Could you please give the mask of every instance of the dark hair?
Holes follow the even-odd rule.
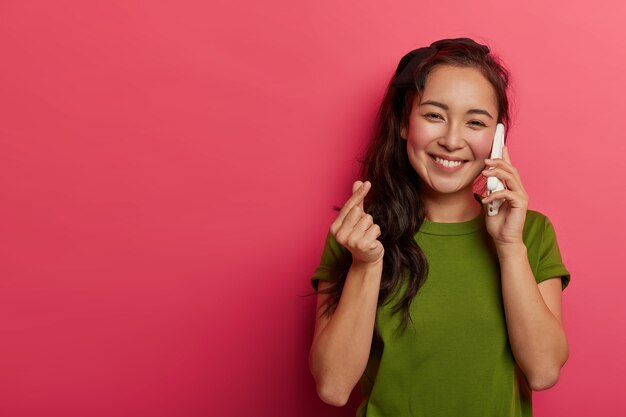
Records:
[[[414,97],[422,95],[428,74],[437,65],[447,65],[478,68],[495,89],[498,105],[498,122],[504,123],[507,138],[510,122],[508,93],[509,73],[497,56],[491,55],[487,47],[467,38],[439,40],[427,48],[411,51],[402,58],[393,77],[390,81],[378,112],[373,138],[361,160],[361,181],[369,180],[372,185],[364,201],[364,210],[373,216],[374,222],[380,226],[381,234],[378,239],[385,249],[382,277],[378,301],[379,307],[399,292],[406,277],[403,273],[404,268],[410,270],[406,290],[391,313],[403,312],[402,322],[398,329],[406,330],[410,318],[409,305],[428,276],[428,265],[426,257],[414,238],[425,218],[425,210],[422,197],[420,181],[407,156],[406,143],[400,136],[401,127],[407,125]],[[351,255],[348,251],[350,260],[342,270],[339,279],[323,292],[330,295],[324,314],[332,313],[337,307],[351,262]],[[487,181],[480,174],[473,184],[474,190],[484,194]],[[379,342],[378,329],[376,324],[373,341]],[[409,82],[399,80],[408,76]]]

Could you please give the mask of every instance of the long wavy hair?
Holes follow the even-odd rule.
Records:
[[[410,52],[403,57],[388,85],[377,115],[373,138],[359,162],[361,163],[360,177],[362,181],[369,180],[372,185],[364,201],[364,210],[373,216],[374,222],[380,226],[381,234],[378,239],[385,249],[382,276],[378,300],[378,308],[396,295],[405,282],[406,290],[392,310],[392,315],[402,311],[402,320],[397,330],[405,331],[410,319],[409,306],[428,276],[428,261],[414,238],[424,221],[425,212],[420,181],[408,158],[406,142],[400,136],[401,126],[407,126],[414,97],[423,95],[428,73],[438,65],[478,68],[493,87],[498,101],[498,122],[505,124],[506,138],[510,124],[508,92],[509,73],[497,56],[492,55],[487,47],[467,38],[438,40],[431,45],[429,53],[416,64],[415,60],[410,63],[415,51]],[[326,301],[326,310],[321,314],[331,314],[337,307],[351,262],[350,252],[348,262],[342,266],[339,279],[322,292],[330,295]],[[399,87],[396,79],[408,65],[414,65],[411,82]],[[487,181],[479,174],[473,185],[474,191],[484,195]],[[374,344],[381,342],[376,321],[374,336]],[[333,207],[338,212],[341,207]]]

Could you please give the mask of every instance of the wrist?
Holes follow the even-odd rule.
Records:
[[[527,256],[527,248],[523,242],[517,242],[515,243],[496,243],[496,248],[498,255],[499,259],[521,256]]]
[[[351,267],[351,271],[354,272],[354,277],[360,277],[359,281],[363,284],[373,285],[378,289],[381,283],[383,267],[382,262],[353,262]]]
[[[383,259],[381,258],[382,259],[372,262],[353,261],[352,265],[357,268],[359,269],[370,270],[382,270],[383,266]]]

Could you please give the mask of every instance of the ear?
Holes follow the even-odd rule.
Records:
[[[400,134],[401,138],[405,140],[407,139],[406,128],[405,126],[402,126],[400,130]]]

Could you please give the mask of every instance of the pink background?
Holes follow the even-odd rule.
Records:
[[[490,1],[384,2],[366,1],[151,1],[121,0],[101,2],[4,0],[0,12],[0,416],[353,416],[360,397],[356,390],[346,408],[327,407],[318,397],[306,363],[314,326],[314,304],[309,279],[317,265],[335,205],[345,202],[357,172],[356,156],[364,148],[381,94],[401,55],[440,38],[466,36],[487,42],[505,61],[513,74],[514,126],[508,139],[512,158],[530,195],[530,207],[548,215],[555,225],[563,257],[573,279],[564,293],[564,320],[572,352],[555,388],[534,394],[535,416],[626,416],[626,349],[623,266],[626,201],[623,189],[626,120],[622,103],[626,85],[625,7],[623,2],[563,2],[563,7],[537,0],[516,4]]]

